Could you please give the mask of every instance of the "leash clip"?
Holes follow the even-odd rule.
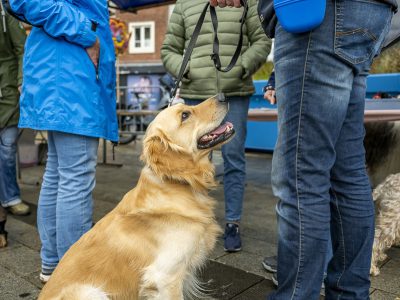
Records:
[[[220,92],[217,94],[217,100],[220,102],[226,102],[226,98],[224,93]]]
[[[214,63],[215,67],[219,70],[221,69],[221,64],[218,58],[218,54],[214,53],[213,52],[210,56]]]

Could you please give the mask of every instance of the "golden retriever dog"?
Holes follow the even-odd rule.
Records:
[[[211,98],[196,106],[180,104],[170,107],[159,113],[147,130],[143,143],[143,150],[141,158],[145,164],[136,187],[126,194],[116,208],[99,221],[94,227],[77,241],[64,256],[39,296],[39,300],[72,300],[139,299],[182,300],[187,293],[192,294],[198,292],[198,282],[195,275],[198,268],[204,265],[207,256],[212,250],[221,231],[213,212],[215,201],[208,196],[208,190],[214,186],[214,168],[209,158],[210,150],[228,141],[234,134],[233,125],[228,122],[221,124],[228,110],[227,104],[218,102],[215,98]]]

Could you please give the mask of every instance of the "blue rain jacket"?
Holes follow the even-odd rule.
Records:
[[[34,26],[27,40],[25,50],[23,72],[23,86],[20,104],[21,108],[19,127],[41,130],[52,130],[94,137],[99,137],[114,141],[118,141],[118,129],[116,113],[115,80],[115,53],[109,23],[107,0],[10,0],[11,7],[18,15],[22,15]],[[97,36],[100,42],[100,53],[99,66],[97,70],[84,49],[95,43]]]

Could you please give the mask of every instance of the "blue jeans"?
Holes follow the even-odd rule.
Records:
[[[273,158],[272,182],[274,193],[279,199],[276,209],[278,217],[278,289],[268,299],[319,299],[329,239],[331,235],[333,256],[328,265],[326,284],[326,299],[369,299],[369,273],[374,231],[374,208],[370,186],[365,167],[365,154],[363,145],[364,131],[363,125],[366,79],[373,58],[379,51],[392,16],[390,6],[370,0],[327,0],[327,9],[324,21],[319,27],[310,32],[302,34],[287,33],[278,23],[275,39],[275,66],[279,135]]]
[[[225,120],[230,122],[233,124],[236,133],[233,139],[228,143],[222,146],[222,153],[224,164],[224,186],[225,208],[225,219],[229,222],[241,220],[244,195],[244,190],[246,177],[245,143],[247,132],[247,120],[249,104],[249,97],[227,97],[226,101],[229,103],[229,110]],[[201,102],[201,100],[185,100],[185,103],[189,105],[195,105]]]
[[[48,157],[38,204],[38,228],[42,246],[41,250],[42,268],[51,273],[68,249],[86,232],[92,227],[92,213],[93,209],[92,192],[95,186],[95,172],[97,160],[98,139],[84,136],[52,131],[48,131]]]
[[[16,173],[16,158],[17,148],[18,128],[14,126],[4,128],[0,128],[0,197],[1,206],[6,207],[15,205],[21,202],[20,195],[20,190],[17,182]]]

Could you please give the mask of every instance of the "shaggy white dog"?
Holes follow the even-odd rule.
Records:
[[[400,122],[381,122],[379,123],[367,123],[364,144],[366,151],[366,162],[372,187],[375,187],[373,194],[373,198],[376,203],[376,219],[374,243],[373,248],[371,268],[370,273],[375,276],[380,273],[378,263],[386,258],[385,251],[394,245],[400,245]]]
[[[371,270],[370,269],[371,274],[375,276],[380,273],[378,262],[386,259],[385,251],[393,245],[397,245],[400,246],[400,173],[390,175],[374,190],[373,195],[374,201],[376,201],[376,218],[375,233],[372,257]]]

